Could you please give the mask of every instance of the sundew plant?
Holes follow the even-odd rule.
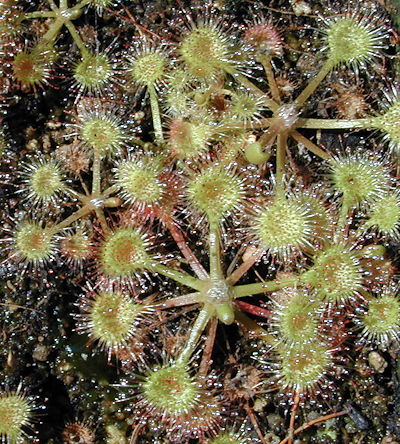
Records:
[[[294,443],[392,442],[399,437],[396,370],[400,331],[400,306],[397,264],[400,233],[400,195],[397,188],[400,146],[400,93],[397,76],[396,34],[387,11],[379,2],[272,2],[268,7],[257,1],[194,2],[93,0],[48,2],[0,0],[1,186],[1,297],[0,436],[3,443]]]

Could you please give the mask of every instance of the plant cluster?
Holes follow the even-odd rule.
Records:
[[[286,31],[255,7],[252,19],[238,26],[218,15],[212,4],[186,13],[170,10],[181,22],[165,39],[137,23],[128,7],[120,15],[109,1],[83,1],[70,7],[66,0],[32,12],[13,0],[3,0],[0,7],[5,108],[12,113],[12,94],[44,96],[61,68],[72,91],[63,110],[58,111],[56,146],[32,146],[29,153],[14,154],[7,135],[3,137],[3,177],[14,185],[9,204],[14,212],[4,219],[3,260],[16,285],[29,275],[45,277],[43,288],[51,286],[52,275],[62,273],[62,281],[79,288],[79,297],[73,297],[73,330],[85,335],[90,347],[106,353],[109,366],[117,372],[110,378],[89,377],[97,384],[104,423],[99,433],[106,443],[143,442],[267,443],[269,431],[261,403],[271,389],[282,396],[281,404],[290,409],[287,431],[281,442],[294,443],[297,410],[327,397],[341,372],[345,380],[344,363],[360,349],[391,350],[400,340],[400,300],[391,245],[400,237],[400,197],[397,187],[398,156],[400,143],[400,96],[395,86],[388,87],[382,105],[373,108],[360,85],[373,68],[376,77],[390,51],[390,21],[371,3],[369,13],[353,6],[332,8],[322,4],[317,18],[301,17],[320,31],[309,30],[302,38],[315,40],[314,72],[293,82]],[[138,29],[140,36],[103,51],[96,35],[91,39],[77,26],[94,5],[100,21],[103,13],[123,21],[118,26]],[[4,442],[18,442],[32,415],[33,406],[19,392],[0,396],[0,431]],[[61,442],[97,442],[90,422],[77,420],[65,427]],[[335,139],[352,130],[352,143],[331,149],[316,141],[312,130],[325,131]],[[54,371],[66,386],[73,371],[74,351],[66,360],[59,357]],[[321,117],[314,100],[323,91],[337,91],[336,97],[322,99],[337,111]],[[35,44],[24,46],[21,42],[28,22],[37,26]],[[65,63],[61,55],[66,42],[57,43],[65,28],[73,39]],[[13,402],[21,412],[15,422],[1,411]],[[222,352],[225,331],[235,337],[226,341],[235,352]],[[124,104],[138,102],[141,95],[143,104],[134,111]],[[234,373],[228,371],[228,356],[236,361]],[[349,413],[346,409],[329,413],[331,418]],[[68,347],[68,333],[63,333],[62,345]],[[14,309],[7,299],[4,310]]]

